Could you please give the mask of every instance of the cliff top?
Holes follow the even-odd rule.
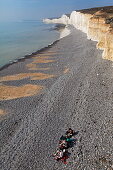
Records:
[[[101,7],[86,9],[78,10],[78,12],[80,12],[84,14],[92,14],[94,18],[104,18],[105,19],[105,23],[108,24],[110,24],[110,28],[111,26],[113,29],[113,6],[104,6],[106,7]]]
[[[107,13],[113,13],[113,6],[106,6],[104,7],[99,7],[86,9],[78,10],[78,11],[83,13],[86,14],[94,14],[99,11],[101,11]]]

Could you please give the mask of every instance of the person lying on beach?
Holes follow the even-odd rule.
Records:
[[[52,155],[56,158],[54,159],[57,160],[57,161],[61,159],[62,158],[65,151],[66,150],[61,150],[59,149],[56,151],[57,152]]]
[[[51,156],[54,156],[55,160],[60,161],[58,160],[64,161],[62,162],[66,164],[67,162],[66,161],[69,157],[68,149],[69,147],[73,147],[74,143],[74,142],[77,140],[71,137],[73,136],[75,132],[70,128],[69,127],[68,131],[67,131],[65,136],[62,135],[60,138],[59,143],[58,149],[57,149],[56,153],[55,153]]]
[[[61,150],[66,149],[67,149],[67,141],[65,140],[60,140],[59,143],[59,147]]]
[[[73,147],[74,143],[75,145],[76,139],[71,137],[70,136],[70,135],[66,135],[67,148]]]
[[[70,128],[69,128],[67,132],[66,130],[66,135],[70,136],[70,138],[74,135],[75,131]]]
[[[55,157],[55,160],[60,161],[60,160],[65,164],[67,164],[66,160],[69,158],[68,154],[68,150],[67,152],[64,148],[63,150],[57,150],[55,154],[52,155]]]

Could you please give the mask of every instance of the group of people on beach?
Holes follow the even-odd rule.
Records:
[[[68,159],[69,155],[68,148],[72,147],[75,142],[75,138],[72,137],[75,135],[75,131],[70,128],[69,128],[66,132],[64,136],[62,135],[60,138],[58,148],[57,150],[53,155],[55,159],[55,160],[59,161],[60,160],[64,163],[66,164],[67,163],[66,160]]]

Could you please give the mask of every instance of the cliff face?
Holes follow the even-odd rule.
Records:
[[[88,30],[87,34],[89,39],[91,39],[95,41],[98,41],[97,45],[97,49],[98,48],[105,50],[103,52],[103,58],[111,60],[113,60],[113,29],[111,23],[107,23],[107,20],[112,19],[113,15],[113,13],[110,13],[99,11],[94,14],[93,15],[89,20],[88,23],[89,23]]]
[[[70,21],[68,22],[76,28],[79,29],[84,32],[87,33],[88,31],[88,24],[89,26],[88,22],[91,17],[91,15],[89,14],[84,14],[80,12],[73,11],[70,16]]]
[[[88,39],[90,39],[98,42],[97,44],[97,48],[103,49],[103,58],[113,61],[113,6],[108,7],[96,8],[82,10],[78,11],[73,11],[69,17],[65,15],[64,14],[61,18],[50,20],[48,19],[44,20],[45,22],[50,23],[62,23],[67,25],[70,24],[74,26],[76,28],[86,33],[88,37]]]

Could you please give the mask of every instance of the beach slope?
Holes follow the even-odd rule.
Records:
[[[75,29],[72,33],[39,53],[33,55],[27,59],[11,65],[1,71],[1,81],[0,88],[3,90],[0,96],[1,102],[1,110],[0,114],[1,118],[1,131],[0,135],[1,139],[1,163],[2,167],[1,170],[70,170],[74,169],[81,170],[85,169],[88,170],[104,170],[108,169],[111,170],[113,165],[112,158],[112,134],[113,130],[112,128],[113,98],[113,66],[111,61],[105,60],[102,59],[102,51],[96,49],[96,42],[87,39],[86,34],[80,31]],[[70,126],[79,133],[76,136],[77,141],[73,148],[69,150],[71,154],[68,160],[67,166],[60,162],[56,162],[51,155],[52,155],[58,145],[58,141],[61,136]]]

